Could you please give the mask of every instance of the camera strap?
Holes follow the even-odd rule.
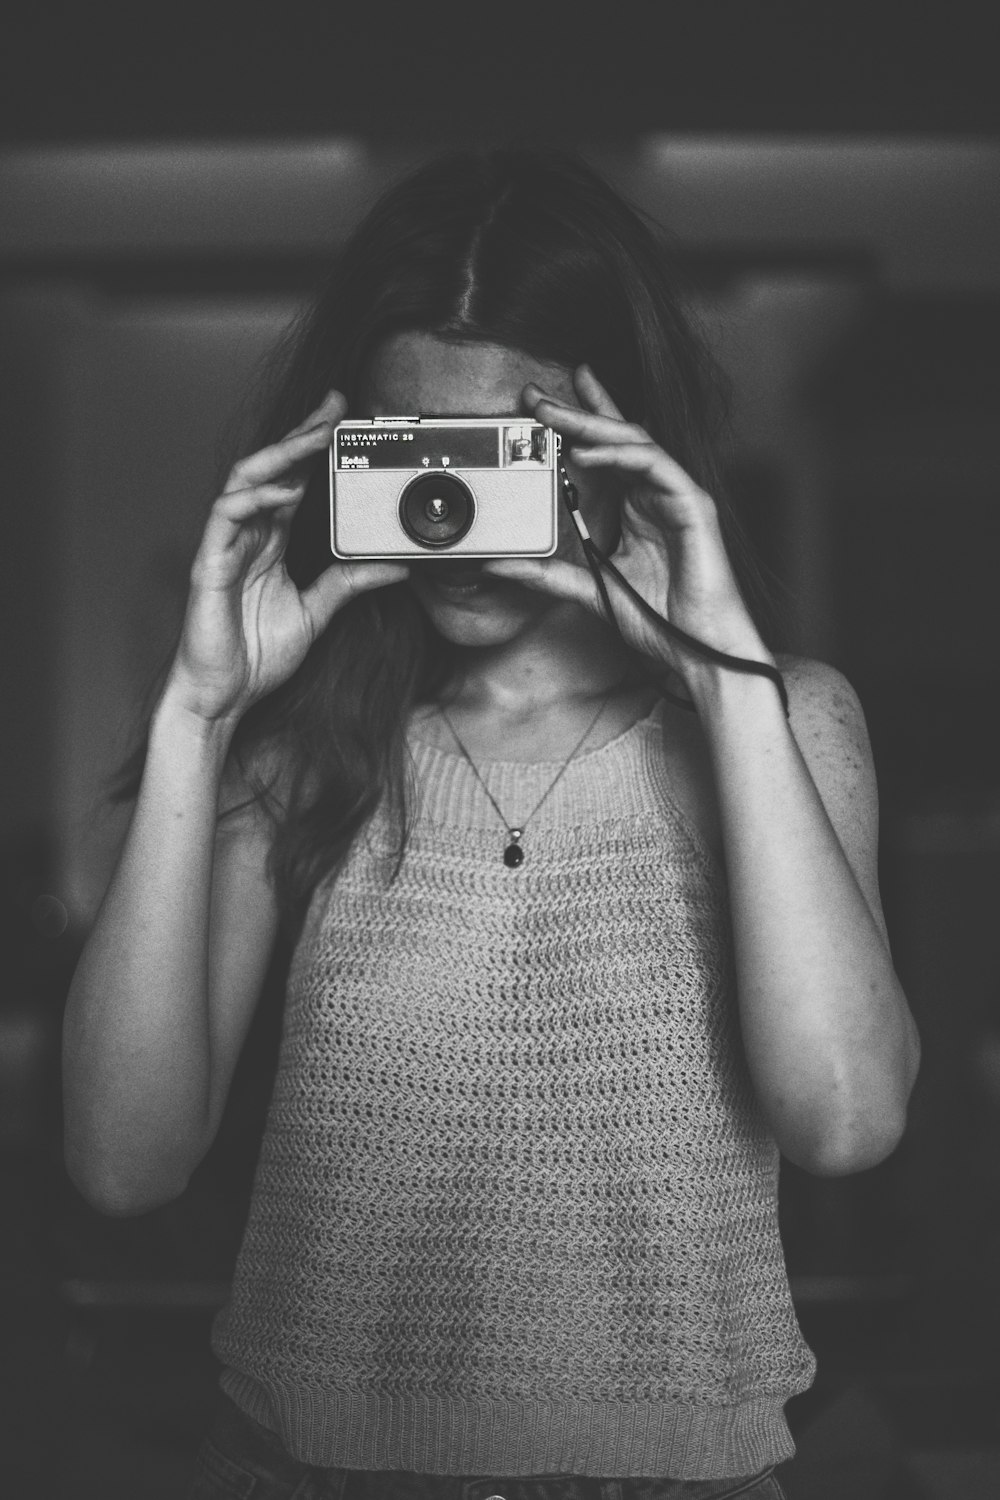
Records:
[[[772,664],[728,654],[694,637],[661,615],[637,592],[605,554],[595,545],[579,509],[578,492],[568,475],[564,463],[559,465],[564,500],[577,533],[609,623],[621,634],[611,602],[603,572],[607,572],[625,592],[659,633],[666,636],[671,642],[723,667],[748,675],[760,675],[775,683],[786,717],[790,712],[787,691],[780,671]],[[664,696],[681,707],[695,712],[694,703],[661,686]]]

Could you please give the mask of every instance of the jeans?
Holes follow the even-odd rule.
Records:
[[[255,1422],[223,1395],[216,1421],[201,1447],[189,1500],[731,1500],[784,1500],[782,1489],[771,1471],[741,1479],[680,1481],[667,1479],[584,1478],[557,1474],[513,1477],[451,1476],[320,1468],[297,1461],[286,1452],[277,1435]]]

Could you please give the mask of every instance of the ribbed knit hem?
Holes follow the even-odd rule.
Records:
[[[378,1396],[346,1391],[317,1392],[275,1386],[269,1390],[249,1376],[225,1368],[220,1381],[224,1390],[249,1416],[280,1434],[288,1451],[300,1461],[324,1467],[441,1474],[503,1476],[556,1473],[609,1478],[650,1477],[685,1479],[721,1479],[752,1474],[791,1457],[794,1448],[779,1398],[765,1397],[726,1407],[660,1402],[517,1401]]]

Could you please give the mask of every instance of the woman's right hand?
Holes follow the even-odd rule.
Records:
[[[284,557],[291,520],[304,494],[311,460],[331,442],[334,425],[346,414],[346,400],[333,391],[308,418],[281,441],[237,462],[221,495],[214,503],[191,571],[191,582],[181,639],[168,680],[165,696],[206,721],[237,720],[251,705],[289,678],[340,607],[358,593],[405,579],[408,569],[399,563],[334,563],[301,593],[286,573]]]

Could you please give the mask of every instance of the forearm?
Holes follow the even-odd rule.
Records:
[[[146,1191],[159,1200],[181,1190],[207,1142],[211,1073],[208,962],[212,866],[219,791],[229,734],[201,723],[164,700],[153,721],[144,776],[131,826],[115,874],[75,974],[67,1007],[64,1038],[67,1167],[82,1190],[110,1212],[140,1208]]]
[[[853,871],[770,682],[722,670],[704,673],[693,689],[710,747],[721,817],[732,918],[741,1026],[751,1075],[774,1133],[786,1156],[811,1170],[835,1174],[874,1164],[892,1149],[902,1128],[918,1055],[916,1034],[880,924]]]

